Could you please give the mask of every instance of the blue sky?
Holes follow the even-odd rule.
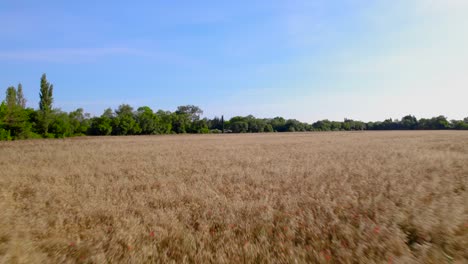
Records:
[[[458,119],[468,116],[468,15],[468,1],[464,0],[336,0],[167,1],[38,1],[4,0],[0,2],[0,89],[22,82],[29,106],[37,108],[40,75],[46,72],[50,82],[54,84],[55,107],[68,111],[81,107],[93,114],[100,115],[106,107],[116,108],[120,103],[128,103],[135,107],[146,105],[154,109],[174,110],[178,105],[193,104],[200,106],[208,117],[223,114],[227,117],[252,114],[261,117],[283,116],[309,122],[327,118],[335,120],[350,118],[367,121],[401,117],[410,113],[420,117],[430,117],[441,114]]]

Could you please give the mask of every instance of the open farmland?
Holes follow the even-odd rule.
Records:
[[[468,133],[451,131],[414,132],[355,132],[212,135],[111,137],[88,137],[59,140],[32,140],[0,143],[0,263],[139,263],[143,262],[250,263],[304,263],[466,263],[468,256]]]

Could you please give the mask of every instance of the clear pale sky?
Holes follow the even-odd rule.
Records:
[[[135,107],[146,105],[154,109],[174,110],[178,105],[193,104],[200,106],[208,117],[223,114],[227,117],[252,114],[259,117],[283,116],[309,122],[324,119],[341,120],[346,117],[365,121],[399,118],[409,113],[419,117],[430,117],[442,114],[452,119],[460,119],[468,116],[468,0],[281,0],[193,1],[46,1],[0,0],[0,87],[3,92],[9,86],[22,82],[29,107],[37,108],[40,76],[46,72],[50,82],[54,84],[54,106],[66,111],[82,107],[89,113],[100,115],[106,107],[116,108],[120,103],[128,103]]]

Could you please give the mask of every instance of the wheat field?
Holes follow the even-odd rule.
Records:
[[[0,143],[0,263],[468,263],[468,133],[450,131],[412,132],[355,132],[148,136],[122,137],[88,137],[59,140],[35,140]]]

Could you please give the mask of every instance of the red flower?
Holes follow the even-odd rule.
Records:
[[[151,231],[150,233],[150,237],[154,237],[155,236],[154,231]]]
[[[331,260],[331,254],[330,256],[328,249],[327,251],[323,250],[322,253],[327,261]]]
[[[379,227],[375,227],[373,231],[376,235],[377,234],[380,232],[380,228]]]

